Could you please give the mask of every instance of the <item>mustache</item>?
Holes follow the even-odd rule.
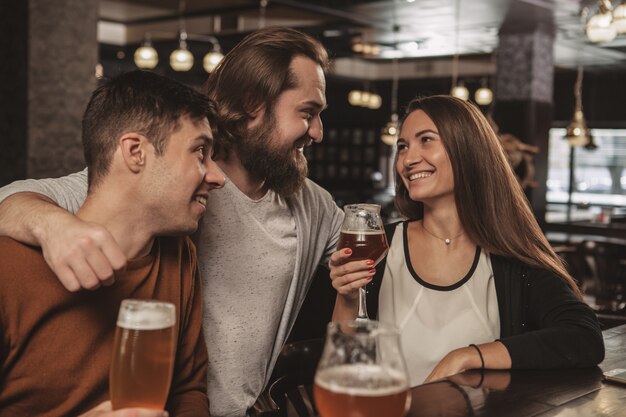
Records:
[[[309,144],[313,142],[313,138],[310,135],[306,134],[300,138],[295,141],[294,144],[296,148],[307,146]]]

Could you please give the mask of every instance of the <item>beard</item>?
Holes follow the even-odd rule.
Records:
[[[255,177],[264,179],[265,186],[283,197],[289,197],[301,189],[308,173],[307,161],[302,152],[297,149],[297,145],[304,145],[310,142],[311,138],[306,134],[294,142],[279,146],[273,144],[273,139],[279,136],[274,115],[272,113],[262,125],[250,131],[245,143],[238,144],[237,152],[242,164],[249,173]]]

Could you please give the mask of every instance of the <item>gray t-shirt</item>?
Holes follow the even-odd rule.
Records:
[[[226,187],[209,193],[208,210],[196,238],[200,267],[204,282],[205,320],[206,339],[209,353],[209,396],[212,417],[243,416],[247,408],[253,405],[268,379],[304,299],[317,265],[325,264],[337,244],[344,213],[337,207],[329,193],[307,179],[302,190],[285,200],[270,192],[257,202],[248,199],[227,180]],[[86,195],[87,170],[57,179],[19,181],[0,189],[0,201],[12,194],[23,191],[35,192],[48,196],[61,206],[74,212],[82,205]],[[227,238],[223,241],[210,238],[212,234]],[[292,242],[294,224],[296,239],[295,248]],[[257,213],[259,202],[263,208]],[[287,215],[285,205],[292,215]]]
[[[201,228],[208,231],[197,235],[198,258],[208,267],[203,269],[204,315],[204,328],[209,356],[208,386],[212,415],[225,416],[233,412],[232,405],[247,406],[250,399],[262,391],[267,371],[267,359],[271,355],[295,265],[295,254],[297,246],[295,220],[285,200],[272,191],[256,201],[249,198],[227,179],[224,189],[210,195]],[[218,222],[220,227],[211,227]]]

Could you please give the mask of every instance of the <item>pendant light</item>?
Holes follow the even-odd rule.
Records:
[[[491,104],[493,100],[493,92],[487,85],[486,78],[483,78],[480,88],[476,90],[474,98],[475,102],[480,105],[485,106]]]
[[[150,34],[146,34],[144,41],[140,47],[135,50],[134,57],[134,61],[138,68],[143,69],[151,69],[155,68],[158,63],[158,55],[156,49],[152,45],[151,41]]]
[[[585,31],[587,36],[590,41],[595,43],[612,41],[617,35],[617,30],[613,22],[612,7],[609,0],[598,0],[598,12],[590,18],[586,25]]]
[[[613,24],[618,34],[626,34],[626,0],[622,0],[622,1],[613,11]]]
[[[218,40],[213,36],[204,36],[203,39],[209,41],[212,45],[212,50],[205,55],[203,59],[203,67],[207,73],[211,73],[217,66],[221,62],[224,57]]]
[[[575,100],[575,108],[573,118],[566,128],[566,133],[565,137],[572,147],[583,146],[595,146],[590,130],[587,127],[582,109],[582,90],[583,70],[582,66],[579,66],[574,90]]]
[[[187,33],[185,27],[184,15],[185,5],[185,0],[179,0],[179,48],[173,51],[170,55],[170,66],[176,71],[182,72],[190,70],[193,66],[194,60],[193,56],[187,47]]]
[[[387,145],[392,146],[396,144],[399,132],[399,127],[397,109],[397,102],[399,78],[398,69],[398,59],[393,57],[392,64],[392,80],[391,103],[391,116],[390,120],[383,128],[381,134],[381,141]]]
[[[455,7],[455,35],[454,39],[455,43],[454,48],[454,54],[452,64],[452,85],[450,94],[455,97],[459,98],[466,101],[469,99],[469,93],[468,89],[464,86],[463,82],[458,82],[459,53],[459,44],[460,6],[460,0],[456,0]]]
[[[189,71],[193,66],[194,58],[190,51],[188,50],[186,41],[187,37],[187,33],[182,29],[179,34],[179,48],[173,51],[170,55],[170,66],[176,71],[182,72]]]

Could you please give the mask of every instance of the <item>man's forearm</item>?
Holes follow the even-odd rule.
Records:
[[[36,193],[26,192],[13,194],[0,203],[0,235],[5,235],[24,243],[32,245],[41,246],[46,230],[46,221],[52,214],[72,216],[72,214],[59,207],[49,198]]]

